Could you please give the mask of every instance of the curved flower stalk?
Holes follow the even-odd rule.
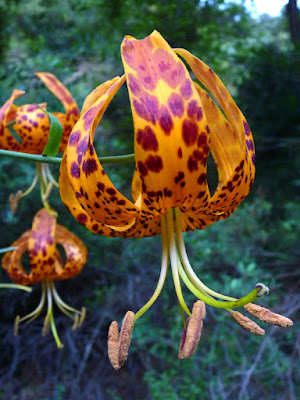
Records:
[[[49,134],[50,124],[48,116],[40,108],[46,108],[46,103],[38,104],[28,104],[20,106],[15,106],[14,101],[26,92],[15,89],[10,97],[0,109],[0,148],[2,149],[34,154],[41,154],[46,146]],[[59,120],[63,128],[63,135],[60,147],[60,151],[64,150],[70,133],[79,116],[78,106],[70,93],[58,79],[52,73],[36,73],[46,86],[61,102],[65,109],[65,113],[53,113]],[[15,131],[16,137],[14,137],[10,131],[11,127]]]
[[[41,313],[44,306],[47,301],[47,312],[44,322],[43,334],[45,334],[51,329],[58,347],[63,347],[56,330],[53,312],[53,302],[57,305],[59,309],[73,320],[73,330],[81,325],[85,316],[85,308],[80,311],[70,306],[63,301],[56,290],[54,283],[55,280],[67,279],[71,278],[79,273],[86,262],[87,250],[83,243],[73,234],[62,226],[57,224],[54,212],[50,212],[43,207],[35,216],[33,220],[32,229],[27,231],[15,242],[11,245],[18,247],[13,251],[7,252],[3,258],[2,265],[12,280],[17,284],[24,285],[42,284],[42,295],[39,303],[35,310],[22,317],[17,316],[15,322],[15,334],[17,334],[19,323],[25,321],[28,323],[37,318]],[[31,270],[27,274],[21,262],[21,258],[26,250],[29,256]],[[63,262],[57,245],[61,245],[65,251],[66,257],[65,263]]]
[[[268,288],[260,283],[247,295],[239,299],[218,293],[207,286],[198,278],[188,260],[183,238],[183,232],[205,227],[219,220],[229,217],[248,194],[253,182],[255,173],[255,156],[253,139],[248,123],[219,78],[208,66],[182,48],[173,50],[158,32],[154,32],[141,41],[126,35],[120,47],[125,74],[104,83],[93,91],[85,101],[80,118],[74,127],[64,154],[60,171],[60,192],[62,200],[76,219],[92,232],[105,236],[140,237],[162,234],[162,257],[161,272],[156,290],[150,300],[135,315],[136,320],[154,303],[162,289],[170,260],[175,288],[182,312],[191,315],[182,295],[181,285],[182,281],[198,299],[209,305],[231,311],[253,301],[268,292]],[[134,144],[136,165],[132,185],[133,202],[123,196],[113,185],[99,161],[93,145],[95,130],[112,98],[126,80],[128,88],[134,124]],[[207,160],[210,151],[217,165],[219,182],[215,192],[211,195],[207,181]],[[192,80],[179,55],[185,60],[206,90]],[[202,320],[199,316],[191,318],[200,326]],[[220,109],[209,93],[219,103]],[[191,354],[191,350],[186,350],[186,354]],[[196,342],[190,338],[187,342]],[[184,356],[181,350],[180,357]]]

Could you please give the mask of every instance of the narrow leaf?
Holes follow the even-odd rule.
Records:
[[[63,129],[62,125],[59,121],[54,115],[49,112],[48,112],[41,108],[48,116],[49,117],[50,127],[48,140],[46,145],[43,151],[42,155],[52,157],[56,156],[59,151],[60,144],[62,139]]]

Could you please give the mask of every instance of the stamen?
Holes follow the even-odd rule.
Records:
[[[14,335],[17,336],[19,323],[26,321],[26,325],[27,324],[31,322],[37,318],[41,313],[45,303],[46,293],[46,289],[44,284],[42,284],[42,292],[40,301],[38,305],[33,311],[26,315],[21,318],[20,316],[17,316],[15,320],[14,327]]]
[[[183,298],[178,270],[178,264],[181,265],[179,259],[176,248],[174,229],[173,216],[173,210],[169,209],[167,213],[165,218],[166,218],[168,234],[169,250],[171,265],[174,284],[179,303],[187,314],[191,316],[191,314]]]
[[[168,245],[167,228],[166,223],[164,217],[162,217],[161,222],[162,249],[162,257],[161,270],[157,286],[152,296],[148,302],[135,314],[135,320],[136,320],[142,316],[153,304],[157,299],[164,285],[168,269],[169,258],[168,251]]]
[[[242,328],[255,335],[262,336],[265,334],[265,331],[258,325],[253,321],[239,312],[237,311],[231,311],[231,315],[232,317]]]
[[[54,178],[51,172],[49,165],[45,163],[43,163],[42,166],[43,169],[44,167],[45,173],[48,179],[54,186],[59,187],[59,184],[58,183]]]
[[[207,296],[201,292],[197,289],[195,287],[188,278],[181,264],[182,263],[178,263],[178,270],[181,277],[184,282],[189,289],[194,295],[207,304],[219,308],[228,309],[237,308],[243,306],[248,303],[253,301],[259,297],[258,292],[263,293],[261,292],[268,293],[268,289],[264,284],[259,284],[259,287],[255,287],[255,289],[247,295],[241,298],[234,301],[219,301]]]
[[[53,336],[56,342],[58,348],[63,348],[63,344],[61,342],[56,329],[53,313],[52,300],[52,298],[51,281],[46,280],[45,282],[47,290],[47,299],[48,305],[47,314],[45,318],[44,323],[43,335],[47,333],[48,333],[49,325],[50,325]]]
[[[186,323],[186,327],[184,328],[180,344],[178,356],[179,359],[190,358],[195,352],[200,339],[203,326],[203,320],[205,317],[205,302],[197,300],[194,304],[191,316],[187,319]]]
[[[54,281],[49,281],[48,283],[55,303],[61,311],[71,319],[75,320],[74,321],[72,328],[72,330],[74,330],[81,326],[84,320],[86,315],[86,310],[84,306],[81,311],[74,308],[65,303],[59,295],[55,287]]]
[[[290,327],[293,325],[293,321],[290,319],[279,314],[275,313],[264,307],[254,304],[250,303],[244,306],[244,308],[252,315],[262,321],[271,324],[280,326],[285,328]]]
[[[181,226],[181,222],[180,209],[175,207],[175,221],[176,235],[178,247],[179,252],[183,267],[190,280],[197,289],[205,294],[210,294],[210,295],[224,300],[233,301],[237,300],[236,298],[227,296],[214,291],[205,285],[198,277],[195,273],[190,264],[187,254],[183,237],[183,234]]]
[[[108,353],[109,359],[112,365],[116,370],[120,369],[127,359],[128,355],[128,351],[131,341],[132,332],[134,327],[135,319],[134,313],[132,311],[128,311],[125,316],[122,325],[121,330],[119,335],[118,325],[116,321],[113,321],[110,326],[108,334]]]

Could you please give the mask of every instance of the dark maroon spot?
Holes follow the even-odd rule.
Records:
[[[198,198],[202,198],[205,194],[205,191],[201,191],[200,193],[199,191]]]
[[[235,171],[238,172],[242,170],[244,165],[244,160],[242,160],[238,167],[235,168]]]
[[[251,133],[250,128],[247,122],[245,121],[243,121],[244,130],[246,135],[249,136],[250,134]]]
[[[155,156],[149,155],[146,160],[146,164],[149,170],[153,172],[158,173],[162,170],[163,166],[163,162],[161,157],[159,156]]]
[[[205,182],[206,182],[206,174],[204,173],[202,173],[199,177],[197,181],[197,183],[201,185],[202,184]]]
[[[185,100],[187,100],[191,97],[192,93],[191,81],[189,79],[185,79],[185,81],[181,84],[179,90],[180,88],[180,93]]]
[[[81,198],[82,196],[79,192],[75,192],[76,199],[77,198]]]
[[[108,188],[106,191],[109,195],[114,196],[116,194],[116,190],[112,188]]]
[[[43,113],[37,113],[36,116],[41,119],[43,119],[45,116],[45,114]],[[23,116],[22,118],[24,119]]]
[[[181,158],[182,158],[182,149],[183,148],[179,147],[177,153],[178,157]]]
[[[197,138],[198,130],[198,126],[195,122],[184,119],[182,126],[182,137],[184,141],[187,146],[191,146],[195,144]]]
[[[77,219],[80,223],[85,224],[87,222],[88,218],[86,214],[80,213],[77,217]]]
[[[126,202],[123,198],[122,200],[118,200],[117,203],[119,205],[125,205],[126,203]]]
[[[95,159],[91,158],[87,158],[89,159],[84,160],[82,164],[82,170],[86,175],[87,176],[91,174],[96,171],[97,171],[98,167]]]
[[[255,165],[255,154],[252,154],[252,157],[251,157],[253,165]]]
[[[173,115],[178,117],[182,117],[184,112],[184,103],[180,95],[176,93],[173,93],[169,96],[168,101],[168,106]]]
[[[185,186],[185,182],[184,181],[180,183],[180,186],[183,188]]]
[[[202,109],[198,104],[196,100],[191,100],[188,104],[187,112],[188,116],[192,119],[195,119],[199,121],[203,118],[203,111]]]
[[[240,176],[239,174],[235,174],[233,178],[233,180],[234,182],[238,180]]]
[[[169,135],[174,126],[171,114],[166,106],[162,105],[160,110],[159,123],[161,127],[166,135]]]
[[[22,115],[21,118],[22,120],[26,121],[27,120],[27,116],[26,115]],[[22,121],[19,122],[18,120],[18,122],[20,125]],[[44,115],[44,114],[43,113],[43,115]]]
[[[142,129],[137,130],[137,135],[136,140],[137,138],[137,143],[141,145],[145,152],[146,151],[158,151],[158,144],[155,133],[154,132],[151,128],[150,126],[146,126],[143,131]]]
[[[177,175],[174,179],[175,183],[177,184],[183,179],[184,179],[185,174],[183,173],[185,172],[179,171]]]
[[[207,145],[207,135],[203,132],[201,132],[199,136],[197,141],[197,145],[198,147],[202,147],[206,145]]]
[[[100,208],[100,205],[96,202],[95,201],[94,205],[96,208]]]
[[[193,156],[195,160],[200,161],[203,159],[203,154],[198,150],[194,150],[193,152]]]
[[[206,125],[205,128],[208,134],[209,132],[210,134],[210,130],[208,125]]]
[[[98,227],[98,224],[93,224],[92,226],[92,230],[97,231]]]
[[[90,144],[89,150],[90,152],[91,157],[95,152],[94,148],[92,144]]]
[[[72,176],[73,177],[78,179],[80,176],[80,169],[77,163],[75,162],[74,161],[71,165],[70,172]]]
[[[69,141],[69,145],[71,146],[75,146],[77,145],[79,141],[81,136],[81,132],[78,130],[79,131],[74,131],[70,136]]]
[[[146,176],[148,173],[148,171],[147,167],[142,161],[138,161],[138,169],[140,173],[142,176]]]
[[[194,159],[193,156],[190,156],[187,163],[188,168],[190,172],[197,171],[198,169],[198,164],[197,160]]]
[[[172,195],[172,191],[167,189],[168,188],[164,188],[164,189],[163,193],[165,197],[171,197]]]

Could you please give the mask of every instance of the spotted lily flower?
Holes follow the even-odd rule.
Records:
[[[28,104],[20,106],[15,106],[14,101],[25,93],[22,90],[15,89],[10,97],[0,110],[0,148],[4,150],[9,150],[34,154],[41,154],[47,143],[50,128],[49,117],[40,109],[46,107],[45,103],[39,105],[33,104]],[[70,133],[79,116],[79,111],[76,102],[70,93],[58,79],[53,74],[47,73],[37,73],[36,75],[42,80],[47,87],[61,102],[65,109],[66,113],[53,113],[58,119],[63,127],[63,135],[60,147],[60,151],[64,150]],[[16,134],[14,137],[10,130],[12,126]]]
[[[198,278],[189,262],[184,243],[183,232],[203,228],[219,220],[229,217],[248,194],[254,179],[255,171],[255,156],[252,135],[245,118],[218,77],[206,64],[184,49],[172,49],[159,33],[155,31],[142,41],[126,35],[120,47],[125,74],[104,83],[87,97],[80,118],[74,127],[64,154],[60,171],[60,192],[62,200],[76,219],[92,232],[105,236],[142,237],[162,234],[162,258],[161,271],[157,287],[152,297],[135,315],[136,320],[153,304],[162,289],[170,260],[174,283],[181,309],[192,315],[182,296],[181,285],[182,281],[198,299],[212,306],[229,310],[243,306],[269,291],[263,284],[257,284],[252,292],[240,299],[218,293],[208,287]],[[132,201],[123,196],[112,183],[99,161],[93,143],[96,128],[111,100],[126,80],[128,88],[134,124],[134,145],[136,166],[132,184]],[[218,171],[219,182],[215,192],[211,195],[207,181],[207,160],[210,151],[214,158]],[[179,56],[185,60],[206,90],[192,80],[187,69]],[[198,316],[192,318],[197,329],[189,330],[199,332],[204,314],[203,310]],[[122,326],[120,337],[114,333],[113,337],[115,349],[125,331]],[[181,350],[180,357],[192,353],[191,349]],[[120,360],[114,358],[113,364],[120,366]]]
[[[73,329],[81,325],[85,315],[85,308],[79,311],[65,303],[59,295],[55,287],[54,282],[56,280],[68,279],[78,274],[86,262],[87,250],[83,243],[73,234],[64,227],[56,223],[56,216],[43,207],[35,216],[33,220],[32,229],[27,231],[16,241],[12,245],[18,248],[5,254],[2,261],[2,265],[4,269],[15,283],[23,285],[33,285],[41,282],[42,286],[42,293],[40,301],[35,310],[23,317],[17,317],[15,323],[15,334],[17,334],[19,323],[24,321],[31,322],[39,316],[46,302],[47,302],[47,313],[44,322],[43,334],[46,334],[50,327],[58,347],[63,346],[57,333],[54,321],[53,310],[53,300],[61,311],[74,320]],[[21,262],[21,257],[27,250],[30,262],[30,272],[26,272]],[[65,251],[66,259],[64,263],[57,245],[61,245]]]

